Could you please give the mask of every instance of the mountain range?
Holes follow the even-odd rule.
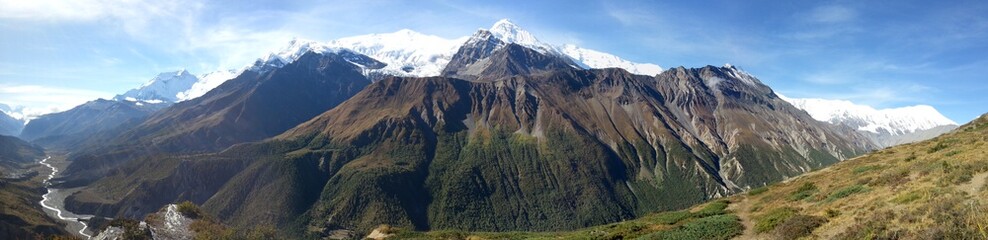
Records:
[[[81,187],[64,201],[68,211],[113,218],[141,218],[169,204],[191,201],[222,222],[238,228],[273,227],[290,236],[326,238],[344,232],[367,233],[383,223],[415,230],[457,229],[475,231],[549,231],[574,229],[644,216],[652,212],[677,209],[775,183],[857,156],[954,122],[936,117],[899,119],[912,114],[892,114],[880,110],[819,114],[817,109],[833,105],[783,97],[749,73],[733,65],[662,69],[657,65],[631,62],[609,54],[570,45],[548,45],[510,21],[502,20],[465,38],[446,39],[405,30],[340,39],[324,43],[295,39],[284,48],[240,69],[196,76],[184,70],[160,74],[144,85],[109,100],[96,100],[62,113],[45,115],[29,122],[20,137],[68,151],[68,166],[58,180],[60,187]]]
[[[69,211],[138,218],[166,204],[188,200],[202,205],[204,210],[237,227],[273,225],[292,234],[328,236],[338,231],[365,232],[383,223],[423,230],[448,228],[492,231],[569,229],[632,218],[654,211],[683,208],[699,202],[775,182],[867,152],[876,147],[861,136],[815,120],[783,100],[753,76],[733,66],[671,69],[652,76],[639,74],[620,68],[585,69],[583,62],[534,39],[532,35],[502,21],[490,29],[479,30],[461,45],[436,77],[386,76],[388,62],[349,49],[296,40],[282,52],[260,59],[240,75],[198,98],[174,104],[99,146],[72,154],[64,179],[67,185],[86,187],[66,200]]]
[[[875,109],[869,106],[855,104],[849,101],[811,98],[787,98],[782,95],[782,98],[798,108],[806,111],[815,119],[837,125],[845,126],[858,131],[872,139],[875,144],[882,147],[886,147],[929,139],[957,128],[957,123],[945,117],[932,107],[927,105],[919,105],[907,107],[884,109]]]

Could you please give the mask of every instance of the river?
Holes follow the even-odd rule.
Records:
[[[59,170],[47,161],[51,159],[51,155],[39,162],[52,170],[44,182],[47,189],[47,193],[43,195],[40,204],[45,210],[47,214],[53,217],[64,221],[68,223],[65,229],[88,239],[92,237],[90,232],[86,223],[82,221],[93,217],[92,215],[81,215],[72,213],[64,209],[64,199],[82,188],[61,189],[50,187],[52,183],[48,182],[55,177]]]

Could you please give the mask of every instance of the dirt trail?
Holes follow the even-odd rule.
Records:
[[[982,172],[984,173],[975,174],[972,178],[968,183],[962,184],[957,186],[959,190],[966,191],[972,196],[976,196],[977,194],[986,183],[986,177],[988,177],[988,172]]]
[[[740,239],[744,240],[751,239],[769,239],[770,237],[763,234],[756,234],[754,229],[755,225],[753,218],[750,213],[751,203],[747,195],[743,195],[737,198],[736,202],[732,202],[727,209],[740,218],[741,222],[744,227],[744,231],[742,235],[736,237],[733,239]]]
[[[736,202],[732,202],[728,207],[727,210],[733,213],[741,219],[741,222],[744,227],[744,233],[736,239],[741,239],[742,237],[751,235],[755,232],[753,232],[754,223],[749,215],[748,209],[750,209],[750,203],[747,196],[743,196],[745,197],[740,197],[740,201]]]

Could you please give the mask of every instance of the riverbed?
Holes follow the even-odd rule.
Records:
[[[57,175],[59,169],[48,162],[52,156],[48,156],[39,163],[51,169],[51,173],[46,177],[44,183],[48,192],[42,196],[42,200],[39,202],[49,216],[67,222],[66,230],[81,237],[88,239],[92,237],[92,233],[84,221],[90,219],[93,215],[81,215],[70,212],[64,209],[64,200],[73,193],[78,192],[82,188],[74,188],[62,189],[50,187],[52,183],[48,182]]]

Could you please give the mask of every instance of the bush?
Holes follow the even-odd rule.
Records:
[[[915,154],[915,152],[911,152],[909,156],[903,160],[906,162],[910,162],[916,159],[918,157]]]
[[[887,171],[880,175],[873,181],[869,183],[873,186],[896,186],[901,185],[908,181],[909,172],[908,169],[896,169],[892,171]]]
[[[774,231],[776,235],[783,239],[796,239],[811,235],[815,229],[827,222],[825,218],[816,216],[800,215],[795,215],[778,225]]]
[[[768,232],[773,230],[780,224],[796,214],[797,211],[795,209],[788,207],[783,207],[781,208],[774,209],[763,215],[756,218],[755,232],[759,233]]]
[[[843,232],[834,237],[837,239],[901,239],[904,233],[900,231],[895,231],[889,228],[889,223],[892,223],[895,219],[894,214],[890,211],[883,211],[871,215],[866,219],[857,221]]]
[[[958,184],[964,183],[970,181],[973,177],[975,169],[973,169],[971,165],[953,166],[949,165],[945,160],[943,163],[945,167],[943,169],[946,176],[942,178],[943,184],[941,185]]]
[[[831,201],[847,197],[854,194],[866,191],[869,190],[864,185],[856,184],[858,185],[854,185],[842,188],[836,191],[835,191],[828,196],[827,201]]]
[[[755,196],[763,193],[769,190],[768,186],[764,186],[762,187],[756,188],[748,191],[747,195],[750,196]]]
[[[207,221],[201,220],[196,220],[191,223],[189,227],[195,233],[194,240],[217,240],[236,239],[238,238],[237,233],[234,229],[227,228],[219,224]]]
[[[204,216],[204,214],[200,208],[199,210],[199,207],[193,203],[189,201],[185,201],[177,205],[177,209],[179,213],[180,213],[184,216],[193,219],[198,219]]]
[[[692,214],[693,217],[697,218],[701,218],[716,215],[721,215],[725,213],[725,210],[728,206],[729,202],[726,200],[719,200],[706,205],[703,209],[702,209]]]
[[[945,149],[950,146],[944,142],[940,141],[942,142],[939,142],[934,146],[929,149],[928,149],[927,153],[934,153],[941,150]]]
[[[737,216],[731,215],[718,215],[698,219],[690,222],[671,230],[657,232],[644,236],[638,239],[699,239],[726,240],[743,233],[743,226]]]
[[[796,190],[792,192],[788,198],[787,199],[791,201],[796,201],[804,199],[812,195],[816,192],[818,188],[811,182],[806,182]]]
[[[660,213],[649,217],[647,221],[654,222],[666,225],[670,225],[675,224],[683,220],[691,217],[692,213],[685,211],[676,211],[670,212]]]
[[[911,191],[913,192],[905,193],[901,194],[892,199],[892,202],[900,204],[903,204],[910,203],[923,197],[922,196],[919,191]]]
[[[943,155],[946,157],[950,157],[960,153],[962,152],[958,150],[954,150],[949,152]]]
[[[827,217],[829,218],[833,218],[839,216],[840,216],[841,212],[839,210],[833,209],[827,209],[826,212]]]
[[[108,226],[118,227],[122,228],[124,232],[122,236],[122,239],[134,240],[151,239],[153,238],[149,229],[140,227],[139,221],[134,220],[130,219],[119,218],[113,220],[109,222]]]

